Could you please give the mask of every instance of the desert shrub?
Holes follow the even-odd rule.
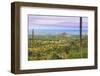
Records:
[[[80,41],[79,37],[74,37],[76,38],[71,37],[67,37],[63,36],[65,37],[59,36],[38,36],[40,37],[36,37],[33,41],[33,39],[29,39],[28,42],[28,60],[44,60],[59,59],[67,59],[65,58],[70,59],[74,59],[83,57],[81,58],[87,58],[88,56],[88,51],[87,46],[88,48],[87,43],[87,37],[83,37],[82,42],[82,46],[80,51]],[[82,57],[81,55],[82,52]]]

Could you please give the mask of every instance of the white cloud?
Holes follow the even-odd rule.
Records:
[[[61,22],[63,22],[63,21],[51,20],[36,20],[30,23],[33,24],[48,24],[46,25],[50,24],[48,25],[53,24],[57,24]]]

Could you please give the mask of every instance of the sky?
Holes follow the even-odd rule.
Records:
[[[64,32],[71,34],[79,34],[80,32],[80,17],[76,16],[51,16],[37,15],[29,15],[28,18],[28,22],[29,20],[28,25],[29,34],[31,34],[33,29],[34,29],[34,33],[37,34],[56,34]],[[88,18],[86,17],[82,17],[82,33],[87,33],[88,31]]]

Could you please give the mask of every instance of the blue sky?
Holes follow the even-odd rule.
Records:
[[[36,35],[37,34],[55,34],[65,32],[71,34],[79,34],[80,30],[79,26],[80,22],[80,17],[68,16],[44,16],[40,15],[42,16],[38,15],[40,16],[36,15],[29,15],[29,17],[28,15],[29,20],[28,24],[29,23],[28,25],[29,33],[33,32],[32,31],[33,28]],[[83,33],[87,33],[88,29],[88,18],[86,17],[82,17],[82,31]]]

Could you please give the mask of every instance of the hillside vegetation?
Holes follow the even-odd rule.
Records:
[[[80,47],[80,39],[78,35],[76,36],[72,36],[56,35],[37,35],[35,36],[34,37],[34,38],[29,37],[28,42],[28,60],[47,60],[62,59],[72,59],[83,58],[87,58],[88,54],[88,49],[87,51],[88,46],[87,44],[88,40],[87,39],[87,35],[82,37],[82,44]]]

